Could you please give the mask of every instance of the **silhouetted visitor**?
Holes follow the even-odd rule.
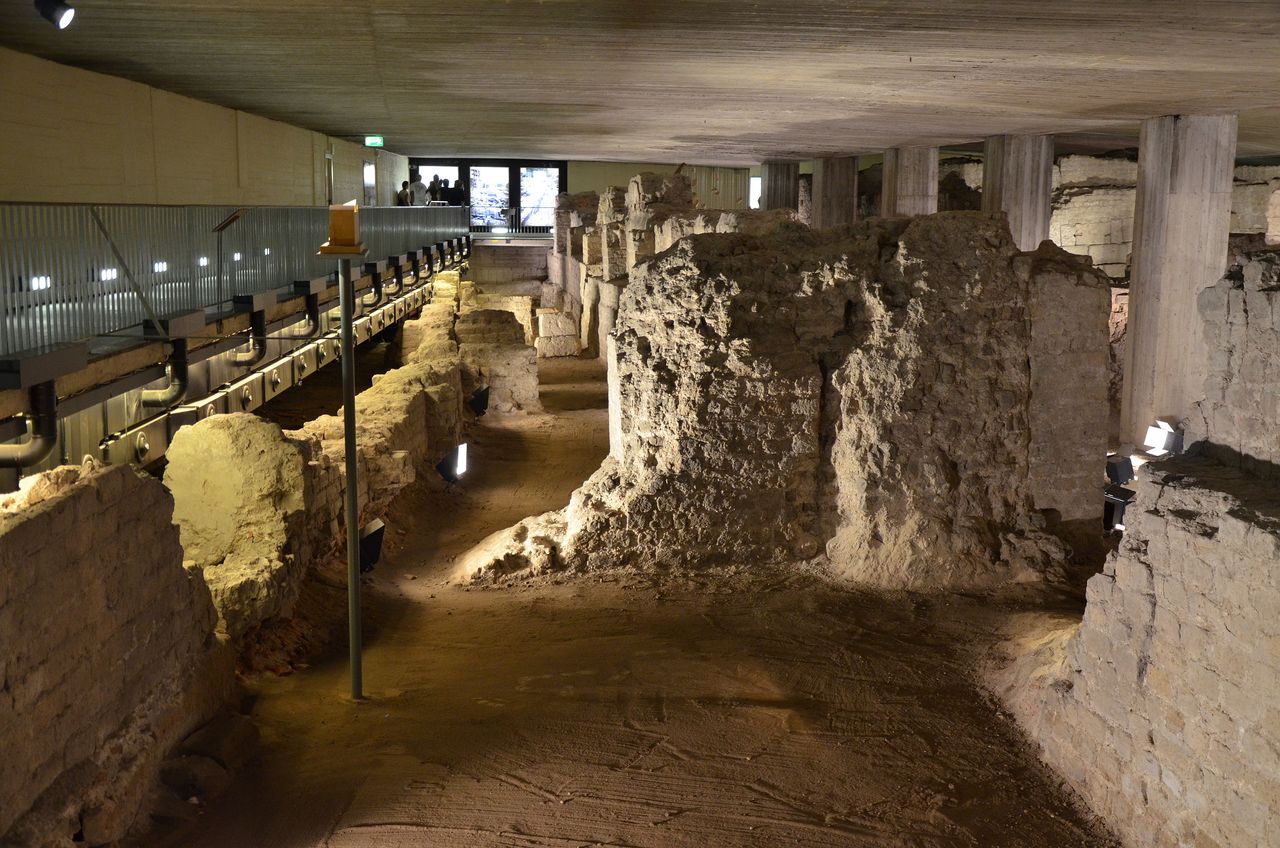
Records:
[[[400,190],[396,195],[396,206],[408,206],[412,205],[412,198],[409,186],[411,186],[407,180],[402,182],[402,186]]]

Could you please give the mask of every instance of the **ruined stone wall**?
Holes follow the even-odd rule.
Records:
[[[249,414],[214,416],[177,432],[169,450],[165,481],[176,499],[175,515],[189,559],[202,567],[225,633],[237,646],[259,641],[263,626],[293,617],[309,586],[317,582],[339,589],[343,579],[345,465],[341,415],[322,416],[291,432]],[[358,499],[362,524],[384,513],[396,495],[461,441],[465,399],[481,385],[490,385],[490,407],[495,413],[537,408],[537,380],[533,349],[524,344],[524,330],[509,311],[475,309],[457,316],[456,285],[445,280],[419,318],[404,322],[396,354],[405,365],[377,376],[372,387],[357,395]]]
[[[172,522],[172,500],[162,485],[128,467],[63,467],[27,479],[25,491],[0,500],[0,672],[0,735],[4,761],[0,769],[0,842],[6,845],[70,845],[78,830],[83,843],[96,845],[118,839],[135,824],[169,750],[193,729],[207,720],[232,696],[231,665],[213,639],[215,611],[199,574],[185,569],[178,534]]]
[[[1043,531],[1029,468],[1033,446],[1066,465],[1087,453],[1100,474],[1106,432],[1083,425],[1044,430],[1033,416],[1033,373],[1049,373],[1045,357],[1065,357],[1087,393],[1105,396],[1106,284],[1096,274],[1060,250],[1018,255],[1002,219],[977,213],[951,213],[911,220],[873,221],[819,235],[793,222],[742,217],[761,226],[755,233],[691,235],[635,269],[621,295],[618,325],[608,340],[611,456],[561,513],[524,525],[492,568],[630,566],[652,568],[792,561],[826,551],[836,571],[858,582],[897,587],[988,586],[1037,577],[1062,547]],[[1033,291],[1045,312],[1063,306],[1076,315],[1070,328],[1044,328],[1033,345]],[[1062,339],[1071,328],[1092,333],[1098,346],[1091,356]],[[1072,509],[1066,492],[1049,492],[1055,509]]]
[[[846,295],[849,331],[858,342],[844,360],[833,367],[826,408],[831,410],[832,474],[825,483],[838,510],[827,552],[836,570],[859,582],[888,587],[928,588],[991,585],[1035,578],[1060,552],[1042,532],[1031,477],[1031,446],[1045,442],[1099,459],[1105,454],[1105,435],[1072,428],[1070,433],[1042,434],[1032,408],[1032,290],[1057,285],[1062,299],[1087,312],[1096,299],[1093,284],[1078,284],[1083,268],[1060,252],[1052,249],[1021,259],[1001,218],[975,213],[942,213],[906,222],[883,249],[891,261],[867,257],[859,271],[867,283]],[[1084,392],[1105,384],[1105,370],[1080,369]],[[1094,319],[1105,327],[1105,311]]]
[[[468,263],[470,277],[479,284],[490,283],[504,283],[525,280],[546,280],[548,273],[546,248],[538,244],[533,246],[474,243]]]
[[[1188,441],[1206,441],[1208,452],[1222,462],[1243,467],[1262,477],[1280,480],[1280,340],[1280,252],[1263,251],[1238,255],[1224,279],[1201,293],[1199,304],[1206,338],[1213,342],[1204,389],[1204,396],[1189,424]]]
[[[1047,620],[1020,623],[1010,648],[1014,662],[993,674],[993,685],[1053,766],[1131,847],[1148,848],[1189,845],[1256,846],[1280,844],[1280,585],[1280,514],[1273,486],[1204,458],[1182,457],[1142,468],[1120,548],[1089,584],[1083,623]]]
[[[1102,513],[1099,466],[1101,445],[1105,447],[1110,415],[1109,393],[1110,327],[1112,291],[1108,278],[1085,262],[1066,262],[1062,251],[1048,248],[1027,254],[1028,304],[1031,334],[1030,347],[1031,377],[1030,418],[1031,435],[1029,469],[1032,499],[1039,510],[1051,510],[1053,521],[1076,522],[1096,536]]]

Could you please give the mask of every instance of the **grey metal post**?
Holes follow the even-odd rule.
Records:
[[[347,537],[350,677],[352,699],[362,700],[362,621],[359,550],[358,479],[356,434],[353,306],[355,299],[355,285],[352,276],[352,259],[339,259],[339,278],[341,341],[341,355],[346,484],[345,489],[345,518]]]

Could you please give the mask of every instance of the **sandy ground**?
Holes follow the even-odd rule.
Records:
[[[973,651],[956,645],[993,639],[994,625],[977,599],[890,598],[845,592],[798,572],[771,571],[660,583],[608,577],[480,590],[446,583],[452,562],[481,538],[530,514],[561,506],[607,452],[603,373],[594,363],[543,361],[544,416],[485,418],[471,436],[473,470],[462,487],[443,495],[411,490],[391,516],[394,543],[368,590],[367,702],[346,701],[346,664],[338,657],[288,677],[252,682],[252,712],[264,735],[260,760],[192,824],[152,845],[335,848],[458,846],[698,846],[1110,846],[1116,844],[1080,814],[973,680]]]

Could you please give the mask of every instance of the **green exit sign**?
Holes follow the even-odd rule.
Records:
[[[364,138],[365,147],[384,147],[384,137],[380,135],[369,135]]]

